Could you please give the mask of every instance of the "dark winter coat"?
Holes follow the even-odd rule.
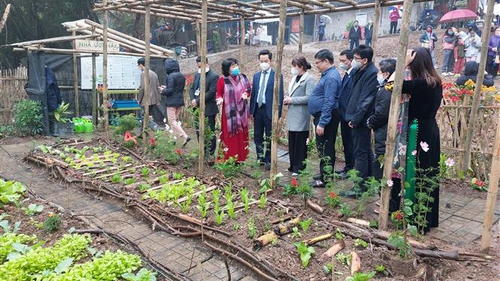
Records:
[[[388,121],[389,111],[391,99],[391,92],[387,91],[383,85],[379,87],[375,101],[374,109],[374,113],[368,118],[367,122],[367,126],[374,130],[375,152],[376,155],[384,155],[386,147],[387,127]]]
[[[463,76],[462,74],[459,78],[458,77],[455,83],[458,85],[463,86],[470,78],[475,84],[476,82],[478,73],[479,65],[476,61],[470,61],[465,64],[465,68]],[[490,87],[494,85],[494,81],[492,76],[490,75],[485,75],[483,82],[484,87],[485,86]]]
[[[442,85],[439,84],[434,87],[429,86],[423,78],[416,79],[403,82],[403,93],[407,93],[412,94],[409,103],[408,121],[412,123],[415,118],[418,122],[417,149],[416,178],[428,178],[439,175],[440,145],[440,134],[436,119],[436,114],[441,104],[442,96]],[[427,226],[423,231],[428,231],[430,227],[438,227],[439,201],[439,184],[428,195],[435,199],[429,206],[431,210],[426,216]],[[425,151],[420,147],[423,142],[427,143],[429,149]]]
[[[357,40],[361,39],[362,36],[361,31],[361,27],[358,26],[357,29],[353,26],[354,27],[351,27],[349,34],[348,39],[353,40]]]
[[[166,95],[166,103],[165,101],[167,107],[179,107],[184,106],[184,99],[183,95],[185,86],[185,77],[180,73],[180,69],[178,61],[170,58],[165,60],[164,64],[167,76],[166,81],[166,88],[162,91],[162,95]]]
[[[352,77],[353,81],[351,93],[347,105],[345,116],[345,121],[353,123],[354,127],[362,126],[366,126],[366,119],[372,114],[376,95],[378,87],[377,75],[378,71],[373,62],[371,62],[363,69],[359,69]]]
[[[219,112],[216,103],[216,99],[217,83],[220,76],[211,69],[206,73],[205,86],[205,116],[211,116],[215,115]],[[197,106],[201,105],[200,104],[200,96],[195,95],[196,91],[200,88],[200,80],[201,74],[197,72],[194,77],[194,81],[191,86],[190,91],[190,100],[196,100]]]
[[[59,107],[62,102],[60,91],[56,77],[54,73],[50,68],[47,67],[45,68],[46,72],[46,85],[47,103],[48,111],[51,112],[59,108]]]
[[[373,32],[373,24],[368,24],[367,26],[366,24],[365,31],[365,36],[366,40],[372,40]]]

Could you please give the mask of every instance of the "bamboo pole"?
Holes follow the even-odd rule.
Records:
[[[398,115],[404,77],[406,54],[408,43],[410,19],[413,2],[413,0],[404,1],[402,24],[399,40],[399,50],[397,58],[397,62],[395,73],[395,82],[391,98],[386,145],[386,153],[384,159],[384,179],[392,179],[392,171],[395,145],[396,145],[395,141],[397,129]],[[379,220],[379,229],[387,229],[389,206],[389,201],[391,189],[385,182],[382,190]],[[404,188],[403,182],[401,187]]]
[[[107,102],[108,98],[107,75],[108,53],[107,54],[108,48],[108,11],[106,10],[103,17],[103,82],[103,104],[103,108],[104,122],[105,122],[104,126],[104,130],[107,132],[109,125],[108,107],[104,104]],[[105,5],[107,4],[107,0],[103,0],[103,4]]]
[[[499,180],[500,176],[500,114],[497,114],[497,124],[496,135],[494,145],[493,155],[492,162],[490,170],[490,179],[488,187],[488,193],[486,203],[485,213],[483,225],[481,244],[481,250],[484,251],[490,247],[491,233],[493,223],[493,219],[497,197]]]
[[[131,45],[136,45],[144,50],[144,45],[143,41],[126,34],[117,31],[112,29],[108,29],[109,37],[121,44],[129,43]],[[155,51],[158,54],[164,54],[173,55],[175,52],[166,49],[159,46],[153,44],[151,47],[151,51]],[[101,25],[90,20],[86,19],[84,23],[92,28],[92,30],[86,30],[91,31],[93,30],[98,33],[100,30],[104,31],[104,27]]]
[[[304,35],[304,9],[301,9],[300,15],[299,18],[299,39],[298,48],[298,52],[300,55],[303,51]]]
[[[481,250],[484,251],[490,247],[493,218],[498,190],[498,187],[500,175],[500,113],[497,113],[497,126],[493,152],[492,162],[490,170],[490,180],[488,188],[488,193],[486,203],[485,215],[483,225],[481,244]],[[473,101],[473,106],[470,125],[467,132],[466,151],[466,160],[464,164],[464,169],[467,168],[470,161],[472,134],[472,128],[474,127],[477,110],[479,103],[479,96],[481,87],[477,86]],[[490,36],[490,29],[488,25],[483,30],[481,54],[479,69],[484,69],[486,61],[487,51],[487,41]],[[485,23],[491,23],[494,5],[495,0],[489,0],[486,14]],[[479,71],[476,85],[482,85],[484,77],[484,71]]]
[[[206,84],[206,65],[207,49],[206,45],[207,39],[207,21],[208,5],[207,0],[202,0],[202,9],[201,32],[200,36],[201,38],[201,47],[200,51],[201,59],[200,85],[199,112],[199,120],[198,124],[199,128],[199,156],[198,171],[200,175],[203,173],[205,154],[205,106]]]
[[[469,121],[467,128],[466,138],[464,147],[465,151],[462,171],[465,175],[469,169],[471,158],[471,149],[472,143],[473,133],[476,123],[478,116],[478,111],[480,99],[481,91],[481,86],[475,88],[475,92],[473,98],[471,113]],[[495,2],[494,0],[488,0],[487,9],[484,24],[485,22],[485,27],[483,30],[482,38],[481,55],[479,65],[479,69],[485,69],[488,49],[488,44],[491,32],[490,25],[492,21],[493,10]],[[484,71],[479,71],[477,78],[476,85],[482,85],[484,78]]]
[[[74,78],[73,83],[75,95],[74,94],[75,102],[75,114],[78,118],[80,116],[79,113],[79,100],[78,75],[78,71],[77,54],[75,53],[73,53],[73,72]],[[76,36],[76,32],[74,30],[71,35]],[[74,48],[76,48],[76,41],[74,41]]]
[[[92,113],[93,123],[94,125],[98,125],[98,109],[97,111],[98,106],[97,89],[96,84],[97,80],[96,67],[96,55],[94,52],[92,55],[92,102]]]
[[[377,46],[378,32],[380,24],[381,7],[381,3],[380,0],[376,0],[375,3],[375,10],[374,15],[375,13],[375,19],[373,19],[372,42],[371,40],[371,46],[374,51],[375,55],[377,50],[376,48]],[[373,60],[375,63],[376,56],[374,56]]]
[[[284,37],[286,17],[286,12],[288,0],[282,0],[280,6],[280,18],[277,42],[276,69],[275,69],[273,101],[272,122],[271,150],[271,167],[270,174],[271,188],[276,188],[276,180],[275,176],[277,173],[277,169],[278,165],[277,160],[277,152],[278,140],[279,128],[278,124],[279,120],[279,113],[280,99],[279,101],[281,82],[281,75],[283,56],[284,41]]]
[[[143,96],[142,105],[144,108],[143,120],[142,125],[142,130],[143,144],[146,148],[148,146],[147,135],[146,130],[149,124],[149,116],[150,94],[150,81],[149,77],[150,65],[151,43],[150,44],[151,34],[151,13],[150,9],[149,0],[145,2],[146,7],[145,20],[144,26],[145,32],[144,36],[145,52],[145,62],[143,76],[143,86],[144,92]]]
[[[197,46],[197,53],[200,54],[201,48],[201,32],[200,27],[201,23],[198,19],[195,23],[196,38]]]
[[[244,69],[245,49],[245,27],[243,15],[240,19],[240,57],[239,64],[238,64],[242,72]]]

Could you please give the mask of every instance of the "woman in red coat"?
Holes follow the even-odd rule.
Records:
[[[217,106],[222,104],[221,119],[221,132],[220,136],[222,145],[222,151],[218,157],[217,161],[226,160],[232,157],[236,158],[236,162],[244,162],[249,152],[248,131],[249,109],[247,100],[250,94],[251,87],[249,82],[245,75],[241,74],[236,59],[230,58],[222,61],[222,70],[223,76],[220,77],[217,83],[217,92],[216,96]]]

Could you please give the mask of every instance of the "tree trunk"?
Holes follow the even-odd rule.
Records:
[[[0,33],[1,33],[5,25],[10,12],[10,4],[8,4],[5,9],[5,11],[2,18],[0,22]]]

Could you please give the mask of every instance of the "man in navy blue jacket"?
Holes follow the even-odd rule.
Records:
[[[354,168],[354,161],[353,146],[351,134],[352,134],[352,129],[348,125],[344,118],[347,106],[350,96],[352,88],[352,77],[357,70],[352,67],[353,55],[353,51],[346,49],[340,53],[339,60],[340,61],[339,68],[344,71],[344,75],[342,79],[342,83],[340,95],[339,100],[339,107],[343,118],[341,118],[340,122],[342,142],[344,149],[345,167],[341,170],[335,171],[336,175],[342,179],[348,178],[347,172]]]
[[[352,137],[354,148],[355,169],[360,173],[357,175],[363,179],[359,187],[356,187],[352,190],[340,195],[351,197],[356,197],[360,195],[359,193],[366,190],[364,185],[367,178],[372,175],[372,171],[373,153],[371,147],[371,131],[366,125],[366,120],[372,113],[378,86],[377,76],[378,70],[372,61],[373,55],[373,49],[365,45],[361,45],[354,50],[352,66],[357,69],[356,73],[352,76],[353,82],[351,93],[347,105],[344,119],[352,130]]]
[[[314,187],[324,187],[326,179],[325,167],[330,167],[332,175],[335,161],[335,142],[339,121],[341,117],[338,101],[341,87],[341,78],[339,73],[334,66],[334,62],[333,53],[326,49],[322,49],[315,54],[315,64],[321,74],[321,78],[316,85],[308,100],[308,106],[309,112],[313,117],[313,122],[315,127],[316,137],[316,145],[320,159],[320,175],[310,184]]]
[[[270,170],[271,152],[270,148],[271,144],[270,140],[271,135],[272,117],[275,71],[271,68],[272,58],[272,53],[268,50],[261,50],[258,55],[260,63],[261,71],[254,74],[250,102],[250,113],[254,119],[254,140],[256,147],[257,159],[260,163],[265,165],[266,170]],[[283,77],[281,74],[280,78],[279,101],[279,116],[281,116],[283,101]]]

